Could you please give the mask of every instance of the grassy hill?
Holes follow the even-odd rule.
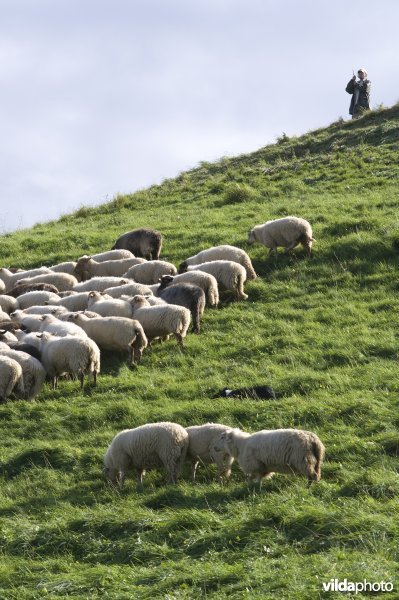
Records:
[[[77,382],[62,382],[55,393],[48,386],[34,402],[11,401],[1,407],[0,493],[1,529],[0,597],[5,599],[70,598],[154,599],[239,598],[305,599],[327,597],[321,584],[333,578],[375,582],[394,582],[396,591],[383,598],[397,598],[399,465],[398,284],[399,244],[399,105],[350,122],[340,122],[297,138],[281,137],[278,142],[247,155],[207,163],[156,186],[111,201],[96,208],[82,208],[70,216],[0,237],[0,265],[28,267],[49,264],[110,248],[119,234],[142,225],[157,228],[165,235],[162,257],[177,264],[185,257],[213,244],[230,243],[248,250],[260,278],[245,285],[250,299],[236,304],[225,294],[219,310],[206,310],[201,335],[188,335],[184,356],[171,341],[146,352],[139,370],[131,372],[123,358],[104,353],[98,387],[80,393]],[[148,472],[142,492],[131,477],[122,492],[114,491],[102,480],[102,455],[116,431],[156,420],[174,420],[185,426],[214,421],[254,431],[264,428],[296,427],[315,431],[327,447],[322,482],[308,490],[304,479],[278,475],[263,484],[262,491],[249,489],[237,467],[228,486],[221,487],[214,481],[214,467],[200,467],[196,486],[189,483],[189,468],[178,486],[163,486],[160,473]],[[268,257],[264,246],[247,247],[247,232],[254,224],[293,213],[310,220],[316,240],[311,261],[297,248],[291,256]],[[277,401],[209,399],[219,387],[270,383],[280,395]]]

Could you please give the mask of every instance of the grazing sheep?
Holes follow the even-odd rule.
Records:
[[[209,273],[215,277],[219,285],[221,285],[226,289],[233,292],[239,300],[247,299],[248,297],[244,292],[244,284],[246,280],[246,271],[244,267],[236,262],[224,260],[217,260],[187,267],[187,271],[200,270]]]
[[[133,318],[138,320],[142,325],[149,342],[156,338],[162,338],[171,334],[175,335],[178,343],[183,351],[183,338],[186,336],[190,321],[191,316],[189,310],[184,307],[166,304],[161,306],[150,306],[147,300],[144,296],[136,295],[131,300],[131,304],[133,311]]]
[[[127,470],[132,469],[136,471],[137,481],[141,485],[145,470],[162,467],[166,470],[168,483],[176,483],[187,452],[188,444],[188,435],[186,430],[178,424],[167,422],[160,422],[143,425],[132,429],[127,429],[120,432],[114,437],[104,456],[104,472],[109,481],[114,484],[118,483],[122,489]]]
[[[224,450],[236,459],[243,472],[250,478],[260,483],[263,476],[271,477],[274,472],[287,473],[295,473],[307,476],[309,483],[320,480],[320,471],[324,456],[324,446],[316,434],[304,430],[292,429],[262,430],[251,435],[238,429],[232,429],[222,434],[214,446],[216,451]]]
[[[218,476],[221,483],[224,477],[227,478],[231,475],[231,468],[234,458],[229,454],[223,450],[219,451],[215,450],[214,445],[223,433],[231,429],[230,427],[220,424],[208,423],[203,425],[186,427],[186,430],[189,436],[189,444],[187,454],[187,459],[191,460],[192,470],[192,478],[195,482],[196,472],[199,462],[207,464],[216,463],[218,470]]]
[[[74,261],[69,261],[65,262],[59,263],[58,264],[50,266],[49,269],[54,272],[58,272],[67,273],[71,275],[73,275],[77,263]]]
[[[126,233],[120,236],[116,241],[112,249],[123,248],[130,250],[136,256],[147,258],[151,260],[158,260],[159,258],[162,245],[162,236],[160,232],[147,228],[141,228]]]
[[[10,270],[5,268],[0,268],[0,279],[5,283],[5,289],[6,293],[13,288],[18,281],[26,278],[30,278],[36,275],[41,274],[47,274],[52,272],[46,267],[41,267],[35,269],[20,271],[14,273]]]
[[[54,285],[46,283],[33,283],[33,284],[17,282],[14,288],[8,292],[9,295],[17,298],[21,295],[31,291],[47,291],[56,294],[58,293],[58,289]]]
[[[23,310],[33,306],[44,305],[45,302],[58,303],[59,299],[58,295],[51,292],[45,291],[30,291],[18,296],[18,304],[20,309]]]
[[[47,332],[60,337],[70,336],[74,337],[85,338],[87,337],[86,333],[79,327],[73,323],[69,322],[65,322],[58,319],[52,315],[48,314],[38,317],[42,320],[39,331],[43,332]]]
[[[217,308],[219,301],[219,293],[217,281],[213,275],[197,270],[187,271],[187,272],[178,274],[173,276],[173,283],[190,283],[199,287],[205,292],[206,300],[210,307]],[[151,286],[153,293],[156,293],[155,286]]]
[[[142,258],[135,258],[135,257],[123,259],[97,262],[90,255],[85,257],[79,258],[73,273],[79,281],[85,281],[97,276],[103,277],[108,276],[121,276],[132,266],[147,262]]]
[[[25,277],[20,279],[24,283],[49,283],[53,285],[60,291],[64,291],[72,289],[79,282],[74,276],[67,273],[59,273],[50,271],[50,273],[45,273],[41,275],[37,275],[33,277],[27,278]]]
[[[158,283],[161,277],[166,274],[175,275],[177,271],[176,267],[171,263],[164,261],[155,260],[130,267],[124,276],[132,279],[137,282],[148,285]]]
[[[42,315],[28,315],[21,310],[13,311],[10,316],[13,323],[30,331],[40,331],[42,324]]]
[[[0,310],[1,310],[9,315],[12,311],[13,312],[19,308],[19,304],[17,300],[12,296],[3,294],[1,295],[0,296]]]
[[[77,292],[67,296],[59,298],[53,301],[49,301],[48,306],[64,307],[67,310],[72,312],[77,311],[85,310],[88,305],[88,297],[90,292]]]
[[[116,277],[95,277],[83,282],[78,283],[74,288],[75,293],[76,292],[97,291],[101,292],[110,287],[122,285],[129,283],[128,279],[124,278]]]
[[[139,283],[133,282],[131,279],[131,282],[126,284],[114,287],[110,287],[105,289],[105,293],[114,298],[119,298],[123,295],[129,296],[133,296],[138,294],[147,296],[153,294],[152,289],[148,286]]]
[[[17,361],[7,356],[0,355],[0,402],[4,402],[11,394],[16,387],[18,387],[18,394],[22,395],[24,392],[22,367]]]
[[[193,256],[188,258],[180,265],[179,270],[185,271],[187,266],[197,265],[217,260],[227,260],[239,263],[246,269],[247,277],[248,280],[254,280],[257,276],[252,265],[251,260],[247,253],[243,250],[237,247],[229,245],[222,245],[206,249]]]
[[[220,397],[232,397],[252,399],[276,399],[275,393],[271,386],[265,385],[267,386],[259,386],[245,387],[237,389],[232,390],[226,387],[224,388],[213,397],[214,399]]]
[[[95,254],[90,254],[94,261],[101,262],[111,260],[117,260],[127,258],[133,258],[135,257],[133,253],[126,249],[117,249]]]
[[[193,331],[196,333],[200,333],[200,324],[201,318],[204,312],[206,300],[204,291],[198,286],[188,283],[180,283],[174,284],[174,277],[167,275],[161,276],[161,282],[156,295],[168,303],[185,307],[190,310],[193,322]]]
[[[129,319],[121,317],[102,317],[90,318],[84,313],[78,313],[70,316],[69,320],[83,329],[90,338],[94,340],[101,349],[111,350],[121,352],[128,352],[129,358],[129,362],[134,365],[138,365],[141,359],[143,351],[148,345],[147,339],[142,326],[137,320]]]
[[[64,306],[51,305],[45,305],[43,306],[39,305],[37,306],[31,306],[21,311],[25,314],[34,314],[38,315],[51,314],[58,318],[68,310]]]
[[[268,221],[264,224],[257,225],[249,231],[248,239],[248,243],[252,244],[257,241],[269,248],[269,255],[277,252],[277,247],[281,246],[285,248],[285,253],[287,253],[299,244],[302,244],[310,257],[312,244],[315,241],[312,236],[312,228],[307,220],[293,216],[289,216],[279,219]]]
[[[100,351],[96,343],[87,336],[84,338],[71,336],[57,337],[47,332],[37,335],[40,339],[40,350],[42,363],[47,373],[52,380],[54,390],[58,385],[58,379],[60,375],[67,374],[78,377],[80,381],[80,386],[82,390],[84,386],[84,376],[86,373],[89,377],[93,377],[94,385],[96,385],[97,374],[100,372]]]
[[[132,318],[132,308],[130,303],[122,299],[106,298],[99,292],[94,291],[89,293],[88,300],[88,308],[93,311],[104,317],[111,316],[116,316],[128,318]]]
[[[46,373],[44,368],[41,363],[35,358],[24,352],[13,350],[1,342],[0,345],[0,356],[6,356],[18,362],[22,368],[23,386],[23,391],[20,396],[25,399],[31,400],[40,392],[44,384]]]

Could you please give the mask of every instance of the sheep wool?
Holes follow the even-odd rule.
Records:
[[[210,274],[214,276],[219,284],[223,286],[227,290],[232,291],[236,296],[238,300],[243,300],[248,298],[244,291],[244,284],[246,280],[246,271],[243,266],[233,261],[223,260],[218,260],[191,266],[187,266],[188,271],[199,270]]]
[[[139,265],[137,265],[130,267],[124,276],[130,278],[139,283],[149,285],[158,283],[163,274],[174,275],[177,273],[177,269],[172,263],[160,260],[152,260]]]
[[[180,347],[183,349],[183,339],[186,335],[190,324],[191,316],[190,311],[183,307],[175,305],[167,305],[151,306],[145,297],[140,295],[136,295],[131,300],[131,304],[133,311],[133,318],[138,320],[141,324],[149,341],[159,337],[162,338],[171,334],[174,334]]]
[[[218,477],[220,481],[230,476],[231,472],[231,467],[235,459],[224,450],[216,451],[214,447],[216,442],[224,432],[231,428],[222,424],[208,423],[207,424],[196,426],[191,426],[186,428],[189,438],[189,444],[187,454],[187,459],[191,460],[192,472],[192,479],[195,480],[197,467],[200,462],[206,464],[216,463],[218,470]]]
[[[15,360],[7,356],[0,355],[0,401],[5,401],[11,394],[16,386],[18,386],[18,392],[21,396],[24,392],[22,366]]]
[[[22,398],[29,400],[33,399],[41,390],[44,384],[46,373],[45,369],[39,361],[25,352],[18,351],[7,348],[4,348],[5,344],[1,343],[0,350],[0,356],[6,356],[18,362],[22,368],[23,386],[24,391],[20,394]]]
[[[111,483],[118,483],[122,488],[128,469],[135,469],[138,483],[142,485],[142,480],[145,470],[163,467],[166,471],[168,483],[176,483],[188,448],[188,435],[186,430],[178,424],[169,422],[160,422],[143,425],[136,428],[121,431],[114,437],[104,456],[104,471],[106,476]]]

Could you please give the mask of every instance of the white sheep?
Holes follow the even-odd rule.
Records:
[[[83,282],[78,283],[74,288],[74,291],[79,292],[93,291],[97,291],[102,292],[107,288],[125,284],[129,283],[128,279],[124,278],[116,277],[95,277]]]
[[[89,291],[85,292],[77,292],[72,294],[68,296],[63,297],[53,301],[49,301],[49,306],[63,307],[72,312],[85,310],[88,306],[88,297],[90,292]]]
[[[186,430],[189,436],[189,444],[187,454],[187,459],[191,460],[192,472],[192,479],[195,480],[197,467],[200,462],[205,464],[216,463],[218,470],[218,477],[221,482],[225,476],[226,480],[231,474],[231,468],[234,458],[224,450],[220,451],[215,450],[214,445],[223,433],[231,429],[230,427],[220,424],[208,423],[203,425],[186,427]]]
[[[0,343],[0,356],[6,356],[18,362],[22,368],[23,386],[23,392],[21,393],[21,397],[29,400],[34,398],[41,390],[44,384],[46,374],[45,370],[40,361],[24,352],[13,350],[1,342]]]
[[[21,294],[18,298],[18,302],[19,308],[23,310],[32,306],[44,305],[46,301],[47,302],[53,303],[57,304],[60,299],[58,295],[52,292],[44,291],[31,291]]]
[[[74,261],[69,261],[65,262],[59,263],[58,264],[50,266],[49,269],[54,272],[58,272],[67,273],[71,275],[73,275],[77,263]]]
[[[39,317],[41,320],[41,324],[39,330],[41,332],[47,332],[60,337],[71,336],[73,337],[86,338],[87,334],[78,326],[73,323],[69,322],[62,321],[58,319],[55,316],[48,314]]]
[[[147,262],[142,258],[134,258],[136,257],[97,262],[90,255],[79,259],[74,270],[74,274],[81,282],[97,276],[103,277],[108,276],[121,276],[132,266]]]
[[[9,321],[11,320],[9,314],[5,312],[0,308],[0,322]]]
[[[277,247],[285,247],[285,253],[287,253],[299,244],[302,244],[310,257],[312,244],[315,241],[312,236],[312,229],[310,223],[304,219],[293,216],[286,217],[269,221],[263,224],[257,225],[249,231],[248,239],[248,243],[252,244],[256,241],[266,246],[269,250],[269,255],[277,252]]]
[[[25,328],[30,331],[40,331],[42,324],[42,315],[29,315],[25,313],[20,309],[10,314],[11,321]]]
[[[320,480],[320,471],[324,456],[324,446],[316,434],[303,430],[291,429],[264,430],[251,434],[244,432],[239,429],[232,429],[221,434],[220,439],[213,445],[216,451],[225,450],[236,459],[243,472],[250,478],[260,483],[262,478],[266,476],[271,477],[274,472],[287,473],[295,473],[307,476],[309,483]]]
[[[95,254],[91,254],[91,256],[95,261],[100,262],[111,260],[115,260],[127,258],[135,258],[134,254],[130,251],[126,249],[114,249],[116,250],[111,250],[100,253]]]
[[[24,278],[29,278],[34,276],[38,274],[47,274],[52,272],[46,267],[40,267],[38,268],[23,271],[19,271],[15,273],[5,268],[0,268],[0,279],[4,282],[5,286],[5,291],[7,292],[11,290],[15,286],[16,282]]]
[[[236,296],[238,300],[243,300],[248,298],[244,291],[244,284],[246,280],[246,271],[244,267],[236,262],[224,260],[217,260],[187,267],[187,271],[200,270],[209,273],[215,277],[219,285],[223,286],[226,289],[233,292]]]
[[[100,351],[96,343],[87,336],[83,338],[74,336],[57,337],[47,332],[41,334],[37,334],[40,339],[40,343],[41,361],[48,375],[52,379],[53,389],[57,388],[59,375],[68,374],[79,378],[81,390],[84,386],[84,375],[86,374],[93,379],[95,386],[96,384],[97,375],[100,371]]]
[[[205,293],[206,300],[210,307],[216,308],[219,302],[219,293],[217,279],[212,275],[203,271],[195,270],[185,272],[174,275],[173,284],[182,283],[190,283],[202,288]],[[160,284],[155,284],[150,286],[149,286],[153,294],[156,294]]]
[[[184,273],[186,266],[198,265],[200,264],[217,260],[227,260],[239,263],[246,269],[247,277],[248,280],[254,280],[257,276],[252,265],[251,259],[245,251],[235,246],[229,245],[221,245],[212,247],[199,252],[199,253],[184,260],[180,267]]]
[[[125,274],[124,277],[130,278],[137,282],[148,285],[158,283],[161,277],[166,274],[174,275],[177,273],[177,269],[172,263],[160,260],[152,260],[139,265],[136,265],[129,268]]]
[[[23,380],[23,373],[21,365],[14,359],[4,355],[0,355],[0,401],[3,402],[8,398],[15,388],[17,388],[16,394],[23,395],[24,391]]]
[[[85,314],[78,313],[69,317],[71,322],[81,327],[91,339],[93,339],[101,349],[111,350],[119,352],[128,352],[129,362],[134,365],[138,365],[141,359],[143,351],[148,345],[147,339],[142,326],[137,320],[120,317],[103,317],[89,318]]]
[[[118,483],[122,489],[127,470],[132,469],[136,471],[137,481],[141,486],[143,476],[146,470],[162,467],[166,470],[168,483],[176,483],[187,452],[188,444],[188,435],[185,429],[176,423],[164,422],[146,424],[132,429],[127,429],[120,432],[114,437],[104,456],[104,472],[109,481],[114,484]]]
[[[130,283],[114,287],[105,288],[104,292],[110,296],[114,298],[119,298],[123,295],[128,296],[133,296],[138,294],[147,296],[152,294],[152,286],[148,286],[138,283],[132,281],[131,279]]]
[[[133,311],[133,318],[138,320],[142,325],[149,342],[156,338],[163,338],[171,334],[175,335],[178,343],[183,351],[183,339],[186,335],[191,322],[191,315],[189,310],[180,306],[167,304],[160,306],[150,306],[148,301],[144,296],[136,295],[131,300],[131,304]]]
[[[57,272],[50,272],[51,273],[46,273],[27,278],[22,278],[20,281],[23,283],[48,283],[54,285],[60,292],[62,291],[71,290],[78,282],[77,278],[67,273]]]
[[[88,300],[88,309],[95,312],[104,317],[111,316],[116,316],[128,318],[132,317],[133,313],[131,304],[125,300],[105,297],[98,292],[93,291],[89,293]]]
[[[15,311],[16,310],[20,307],[17,299],[12,296],[11,296],[4,294],[0,294],[0,310],[8,314]]]

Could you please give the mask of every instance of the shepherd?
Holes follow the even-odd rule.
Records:
[[[352,95],[349,111],[353,119],[363,115],[365,111],[370,110],[370,95],[371,83],[367,78],[367,73],[365,69],[362,68],[358,70],[358,79],[357,81],[355,73],[346,86],[346,92]]]

